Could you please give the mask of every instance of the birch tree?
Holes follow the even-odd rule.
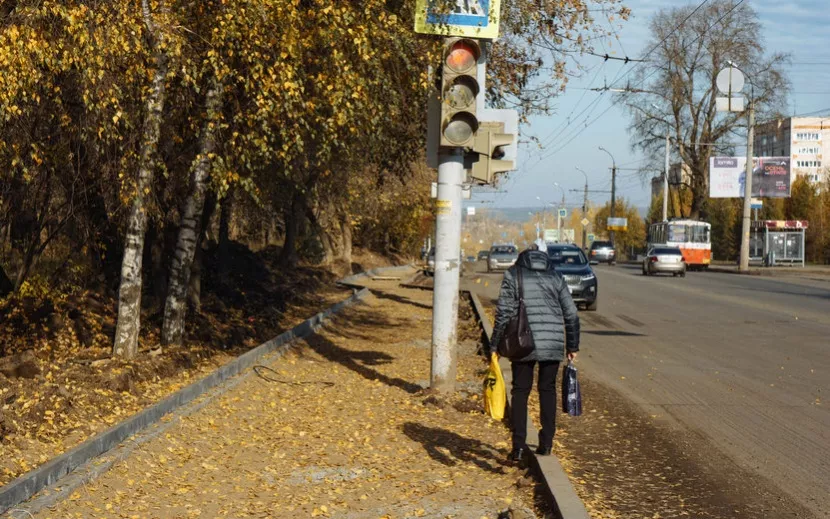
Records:
[[[142,265],[144,242],[147,225],[147,196],[151,191],[153,182],[155,165],[155,153],[157,148],[165,101],[166,77],[168,72],[169,58],[165,40],[165,29],[159,26],[147,0],[142,0],[142,13],[149,43],[153,50],[155,65],[150,89],[146,101],[137,182],[131,205],[127,228],[122,266],[118,300],[118,313],[113,353],[124,358],[132,358],[137,355],[141,316],[142,274]]]

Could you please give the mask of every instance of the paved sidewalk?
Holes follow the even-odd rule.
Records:
[[[830,265],[807,265],[803,267],[799,265],[786,265],[770,267],[765,267],[754,265],[750,265],[749,274],[772,277],[812,277],[830,280]],[[734,264],[724,264],[714,263],[708,268],[711,272],[734,273],[738,274],[738,266]]]
[[[253,374],[197,412],[180,418],[166,433],[140,446],[132,455],[52,509],[42,511],[33,517],[177,518],[194,517],[289,517],[390,518],[419,517],[493,518],[509,508],[532,510],[534,488],[518,470],[502,464],[508,452],[508,430],[480,413],[479,380],[483,363],[474,354],[474,342],[461,349],[459,364],[461,387],[469,391],[440,406],[422,390],[429,377],[431,318],[431,292],[398,288],[394,282],[372,283],[380,292],[346,311],[319,333],[268,366],[277,371],[262,374],[282,382],[270,382]]]

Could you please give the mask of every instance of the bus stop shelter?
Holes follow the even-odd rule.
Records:
[[[765,265],[770,266],[779,263],[799,264],[804,267],[805,259],[805,234],[809,222],[801,220],[759,220],[752,222],[750,240],[750,258],[755,261],[762,261]]]

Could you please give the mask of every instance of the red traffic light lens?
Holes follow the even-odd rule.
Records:
[[[477,46],[468,40],[460,40],[452,44],[445,61],[447,66],[455,72],[462,72],[467,70],[476,65],[479,56],[479,52]]]

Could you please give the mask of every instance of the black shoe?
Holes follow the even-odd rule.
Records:
[[[526,450],[523,448],[515,448],[510,454],[508,460],[513,463],[519,463],[523,462],[526,456]]]
[[[552,447],[545,447],[539,446],[535,451],[536,455],[546,456],[550,455],[552,451]]]

